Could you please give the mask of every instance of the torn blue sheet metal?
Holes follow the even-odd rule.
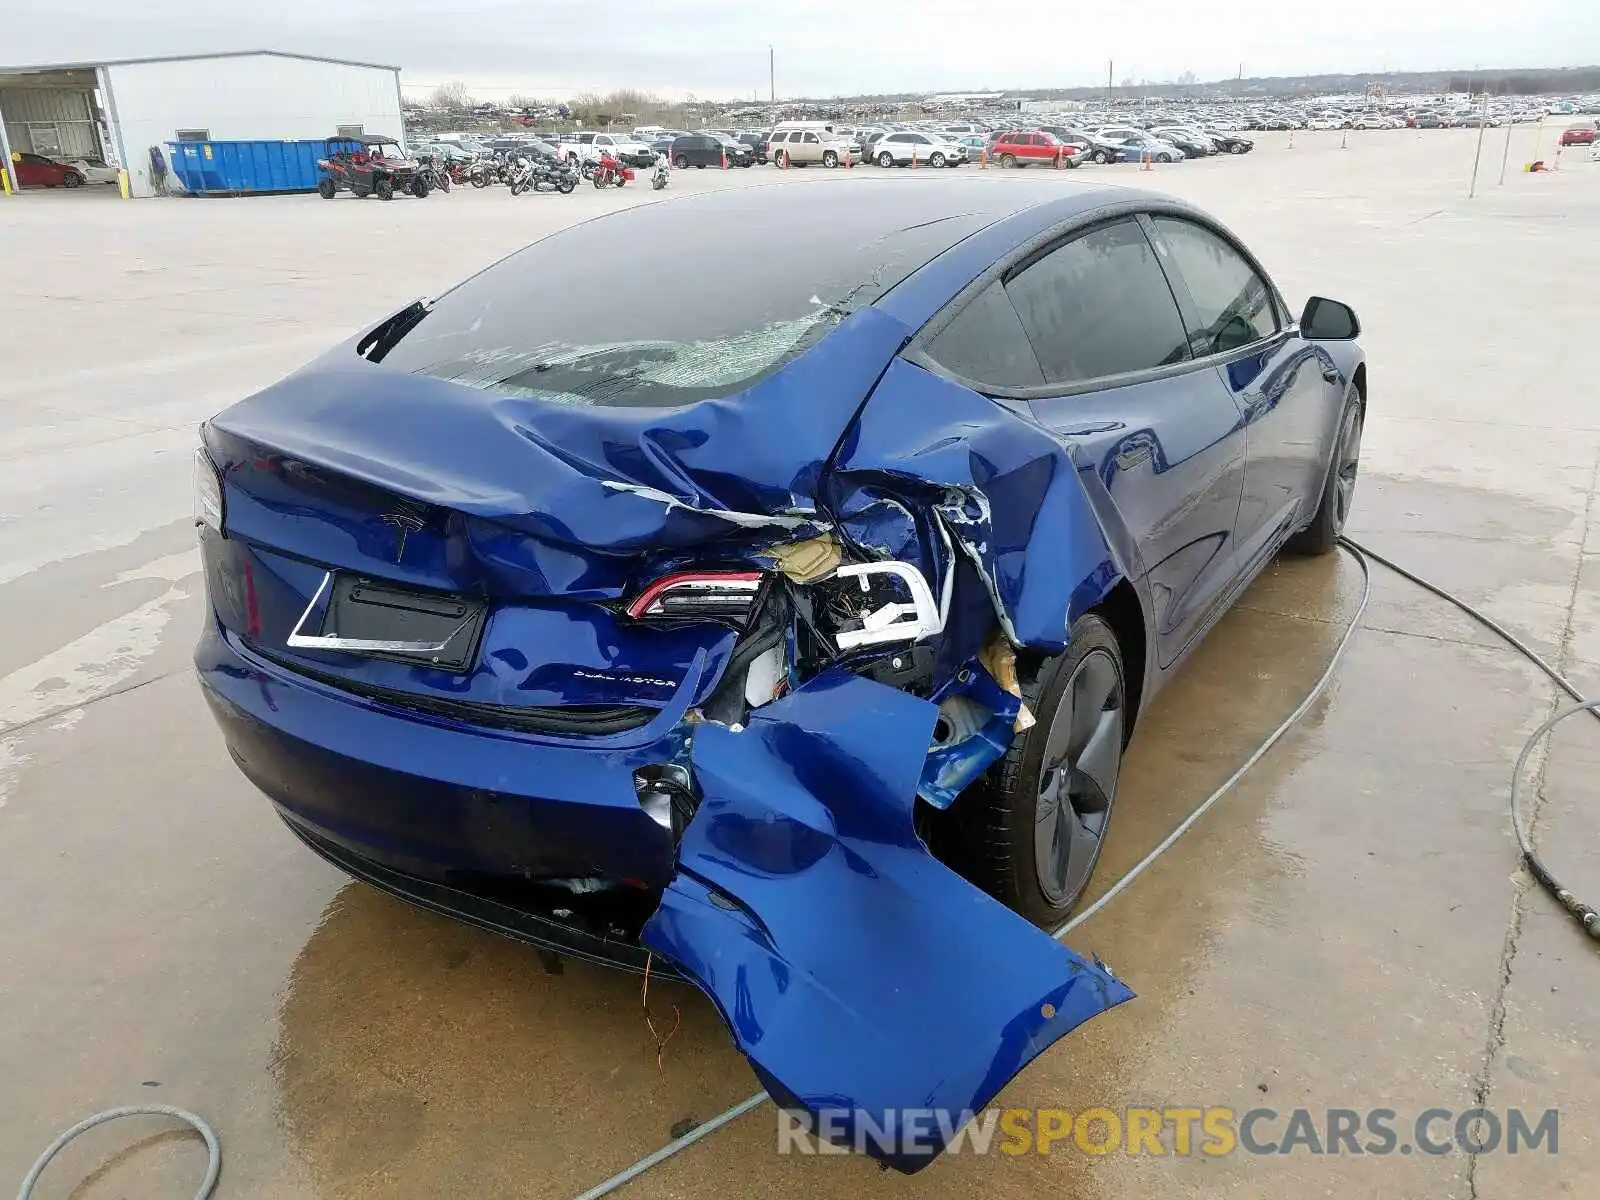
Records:
[[[930,580],[942,579],[946,568],[945,534],[976,566],[1014,643],[1050,653],[1064,650],[1072,620],[1101,601],[1122,573],[1085,494],[1068,444],[1024,416],[905,360],[893,361],[846,441],[827,480],[827,505],[839,518],[841,532],[857,543],[888,549],[920,565]],[[911,515],[930,505],[944,532],[929,532],[926,519]]]
[[[935,738],[924,767],[917,794],[938,809],[947,809],[959,794],[1005,753],[1015,736],[1015,724],[1023,705],[1020,697],[1005,690],[976,658],[971,660],[934,696],[948,730],[945,739]]]
[[[695,731],[691,764],[704,799],[680,842],[678,875],[642,933],[645,946],[671,960],[712,998],[767,1089],[781,1105],[825,1118],[834,1132],[901,1171],[916,1171],[942,1152],[950,1134],[1041,1052],[1082,1022],[1133,996],[1109,971],[1074,954],[936,861],[913,831],[912,810],[937,712],[935,704],[835,669],[754,713],[743,732],[712,724]],[[911,1108],[948,1114],[938,1130],[918,1144],[858,1137],[858,1122],[882,1123]]]

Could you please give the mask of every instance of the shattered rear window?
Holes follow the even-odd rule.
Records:
[[[938,212],[918,204],[914,189],[899,189],[891,207],[856,193],[835,211],[834,195],[799,204],[784,192],[838,192],[833,188],[752,188],[733,194],[646,205],[566,229],[511,256],[444,294],[380,353],[383,365],[507,395],[537,397],[557,403],[618,406],[673,406],[742,392],[792,360],[853,312],[870,305],[918,267],[993,219],[983,213]]]

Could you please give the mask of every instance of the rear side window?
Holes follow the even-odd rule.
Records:
[[[1154,250],[1136,221],[1124,220],[1096,229],[1054,249],[1010,279],[1005,287],[1032,345],[1047,382],[1067,384],[1174,364],[1188,358],[1188,340],[1180,312]]]
[[[1028,336],[1002,284],[997,281],[984,290],[922,348],[925,354],[942,367],[963,378],[994,387],[1024,388],[1041,386],[1045,381]]]
[[[1189,334],[1196,355],[1223,353],[1251,344],[1274,334],[1279,326],[1271,291],[1266,282],[1227,241],[1201,226],[1179,219],[1161,217],[1154,222],[1194,303],[1199,326]]]

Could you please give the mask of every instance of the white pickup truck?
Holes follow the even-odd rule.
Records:
[[[603,151],[608,152],[628,167],[647,168],[653,166],[657,156],[650,146],[628,135],[599,132],[581,132],[575,135],[575,140],[564,140],[559,147],[568,160],[574,164],[587,157],[598,158]]]

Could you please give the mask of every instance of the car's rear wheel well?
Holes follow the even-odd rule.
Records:
[[[1089,611],[1098,615],[1109,624],[1116,638],[1123,664],[1127,719],[1124,736],[1130,736],[1141,709],[1147,659],[1146,634],[1142,608],[1136,589],[1127,579],[1119,579],[1105,597]],[[1025,678],[1037,675],[1048,655],[1024,650],[1018,653],[1018,671]]]
[[[1094,610],[1110,625],[1116,637],[1123,661],[1127,719],[1124,732],[1125,738],[1131,735],[1141,707],[1147,659],[1145,629],[1142,607],[1136,590],[1128,580],[1120,579]]]
[[[1367,398],[1367,377],[1366,364],[1363,362],[1357,366],[1352,381],[1357,390],[1364,411]]]

